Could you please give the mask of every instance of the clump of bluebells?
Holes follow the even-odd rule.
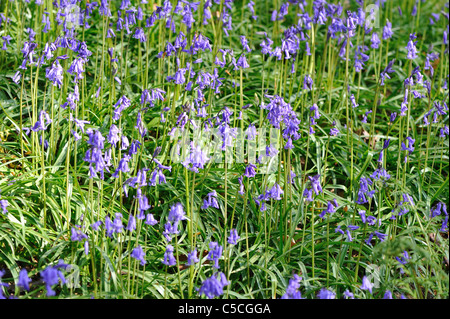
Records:
[[[223,298],[236,296],[289,299],[349,299],[372,298],[439,297],[449,289],[435,278],[448,278],[448,269],[442,265],[442,248],[448,248],[448,213],[445,187],[448,183],[448,53],[448,5],[419,0],[409,6],[377,0],[374,7],[363,1],[345,2],[293,0],[270,3],[251,1],[240,3],[232,0],[92,1],[61,0],[53,2],[18,0],[5,2],[0,13],[0,75],[0,123],[0,178],[0,230],[12,235],[0,240],[5,262],[0,260],[0,299],[11,298],[94,296],[98,298]],[[415,281],[416,291],[410,285],[414,261],[423,261],[429,280],[423,288]],[[368,275],[359,277],[364,268],[379,263],[388,266],[379,289]],[[28,255],[34,255],[26,269],[21,266]],[[16,12],[32,12],[32,21]],[[430,251],[430,258],[425,258],[421,249]],[[284,288],[271,290],[263,284]]]

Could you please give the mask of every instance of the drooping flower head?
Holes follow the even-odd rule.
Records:
[[[31,281],[31,279],[29,278],[27,270],[24,268],[19,272],[18,286],[22,287],[24,290],[29,291],[30,289],[29,284]]]
[[[238,240],[240,239],[240,237],[236,229],[231,229],[230,232],[230,236],[228,238],[228,243],[234,245],[236,245]]]
[[[172,266],[176,265],[176,260],[173,254],[174,250],[173,246],[169,244],[169,245],[166,246],[166,250],[164,254],[164,258],[163,263],[164,264],[168,266]]]
[[[209,252],[207,258],[207,259],[212,261],[214,262],[214,266],[217,270],[218,269],[220,268],[219,263],[219,259],[222,255],[223,247],[221,246],[216,242],[210,242],[209,247]]]
[[[320,175],[317,175],[313,176],[308,176],[309,181],[310,180],[312,188],[316,195],[319,195],[320,192],[322,192],[322,188],[320,184]]]
[[[207,298],[212,299],[212,298],[221,296],[223,293],[223,288],[230,284],[227,280],[225,275],[221,272],[217,273],[215,273],[210,277],[204,280],[201,287],[198,289],[199,295],[205,295]]]
[[[61,280],[61,284],[65,284],[66,280],[63,273],[60,269],[67,269],[68,265],[64,264],[62,260],[60,260],[58,264],[54,266],[48,266],[47,268],[40,272],[42,278],[45,284],[47,292],[47,297],[54,296],[56,295],[56,291],[52,290],[52,286],[56,285]]]
[[[219,207],[217,199],[217,194],[215,190],[214,191],[207,194],[207,198],[204,199],[203,202],[204,203],[201,208],[204,209],[211,207],[219,209]]]
[[[370,282],[370,280],[366,277],[368,276],[364,276],[362,282],[361,289],[365,290],[369,290],[370,293],[372,293],[372,289],[374,285],[374,284]]]
[[[199,260],[197,256],[197,249],[192,250],[194,251],[189,252],[187,257],[187,261],[186,265],[190,266],[195,264],[195,263],[199,262]]]
[[[294,273],[293,278],[289,279],[289,283],[285,293],[281,298],[282,299],[303,299],[299,290],[300,284],[302,277],[301,277]]]
[[[142,248],[141,245],[138,245],[138,247],[134,248],[130,256],[131,257],[141,262],[139,263],[143,266],[147,263],[145,259],[145,253]]]

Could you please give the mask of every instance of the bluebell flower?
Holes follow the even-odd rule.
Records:
[[[347,289],[344,293],[345,300],[346,299],[354,299],[354,294],[352,293]]]
[[[306,201],[312,202],[313,200],[312,196],[313,192],[313,190],[312,189],[308,190],[306,187],[303,193],[303,197],[304,197]]]
[[[418,57],[417,54],[416,42],[413,42],[413,41],[416,37],[414,33],[410,35],[410,39],[406,47],[407,51],[408,51],[407,54],[406,58],[409,59],[415,59]]]
[[[131,232],[135,230],[136,228],[136,221],[135,217],[131,214],[130,214],[128,222],[126,229],[127,230]]]
[[[134,248],[130,256],[131,257],[141,262],[139,263],[143,266],[147,263],[145,259],[145,253],[142,248],[141,245],[138,245],[138,247]]]
[[[64,275],[60,269],[67,269],[68,265],[64,264],[62,260],[60,260],[57,265],[53,266],[49,266],[42,271],[40,273],[43,280],[45,284],[47,292],[47,297],[54,296],[56,295],[56,291],[52,290],[52,286],[56,285],[60,280],[62,284],[66,284],[66,280],[64,276]]]
[[[169,212],[168,221],[175,223],[178,223],[179,221],[186,220],[187,218],[185,215],[182,204],[178,202],[172,206],[171,207]]]
[[[440,133],[439,137],[441,138],[445,138],[446,134],[448,136],[450,135],[449,126],[446,125],[442,128],[440,128]]]
[[[411,259],[411,258],[406,250],[405,252],[404,250],[402,258],[397,256],[395,257],[398,262],[402,265],[403,265],[407,264],[409,259]]]
[[[155,187],[158,181],[158,184],[162,184],[166,183],[166,179],[164,174],[161,168],[159,166],[152,171],[150,179],[150,185]],[[170,172],[170,169],[169,170]]]
[[[409,89],[407,88],[405,89],[404,98],[401,104],[401,108],[400,111],[401,111],[400,116],[406,116],[406,113],[408,109],[407,104],[408,106],[408,95]]]
[[[85,70],[84,67],[85,62],[86,64],[86,60],[83,58],[75,58],[67,71],[67,72],[73,75],[75,75],[74,82],[77,83],[79,79],[80,80],[84,78],[83,74]]]
[[[211,11],[209,7],[211,7],[212,6],[211,1],[206,1],[204,2],[203,15],[203,25],[207,25],[208,23],[208,19],[209,21],[212,17]]]
[[[179,233],[178,226],[179,222],[186,219],[185,213],[181,204],[182,203],[176,203],[176,204],[172,206],[169,212],[168,221],[164,226],[165,226],[165,230],[164,230],[163,234],[167,241],[171,241],[171,235],[175,235]]]
[[[384,241],[387,236],[387,234],[384,234],[377,231],[373,231],[375,232],[370,233],[368,237],[365,241],[367,245],[371,246],[371,241],[374,235],[382,242]]]
[[[372,289],[374,285],[370,281],[367,277],[368,276],[364,276],[362,282],[361,289],[365,290],[369,290],[370,293],[372,293]]]
[[[246,131],[247,139],[250,140],[254,140],[256,137],[257,133],[256,128],[253,124],[249,124],[249,125]]]
[[[261,52],[265,55],[271,53],[273,49],[272,48],[273,41],[269,38],[268,39],[266,32],[265,34],[265,38],[261,43],[260,45],[262,49]]]
[[[114,32],[110,27],[107,32],[107,34],[106,38],[115,38],[116,36]]]
[[[13,82],[17,84],[19,84],[19,82],[21,78],[21,72],[19,71],[17,71],[12,78]]]
[[[186,265],[190,266],[195,264],[195,263],[199,262],[199,260],[197,256],[197,251],[195,248],[193,251],[189,252],[187,257],[187,261]]]
[[[347,239],[350,243],[351,241],[352,243],[353,239],[351,235],[350,231],[347,227],[346,231]]]
[[[146,42],[146,37],[143,29],[141,28],[136,28],[135,35],[134,33],[133,38],[139,39],[141,43]]]
[[[336,202],[330,201],[328,201],[327,208],[323,210],[319,216],[320,217],[323,219],[325,219],[325,214],[330,214],[330,215],[334,213],[336,208],[337,207]]]
[[[335,233],[339,232],[340,233],[343,235],[345,235],[344,231],[341,229],[341,225],[338,225],[335,229]]]
[[[226,65],[226,61],[225,57],[226,55],[226,51],[222,49],[218,50],[221,52],[222,52],[222,60],[224,61],[220,61],[218,56],[215,57],[215,59],[214,64],[215,64],[221,67],[222,68],[224,68]]]
[[[236,229],[231,229],[230,232],[230,236],[228,238],[228,243],[233,245],[237,245],[237,241],[241,238],[240,237],[238,234]]]
[[[406,157],[405,155],[404,161],[406,162],[408,156],[413,152],[415,148],[414,147],[415,140],[408,136],[406,139],[408,142],[408,146],[406,146],[405,142],[402,142],[401,145],[401,149],[405,151],[408,151],[408,155]]]
[[[37,132],[41,130],[46,130],[48,125],[51,123],[52,123],[52,119],[50,117],[48,113],[43,110],[41,110],[39,114],[39,118],[32,128],[31,129],[32,131]]]
[[[292,139],[293,138],[289,137],[285,144],[284,149],[293,149],[294,147],[292,140]]]
[[[26,28],[24,31],[28,34],[29,38],[29,41],[32,42],[35,40],[36,32],[31,28]],[[1,17],[0,19],[0,27],[1,25]]]
[[[243,36],[240,36],[240,41],[243,47],[243,50],[248,52],[249,54],[252,51],[248,45],[248,41],[245,36],[241,35]]]
[[[89,237],[80,230],[74,227],[72,227],[71,230],[71,240],[74,241],[80,241],[84,240],[88,238]]]
[[[255,20],[257,20],[257,16],[255,14],[254,5],[254,1],[250,0],[248,4],[247,5],[247,6],[252,14],[252,18]]]
[[[98,221],[92,224],[91,223],[92,230],[93,228],[96,232],[98,230],[100,226],[103,222],[100,220],[98,220]]]
[[[22,49],[21,50],[22,54],[23,53],[24,62],[25,64],[28,59],[31,64],[33,61],[32,57],[35,52],[34,50],[36,49],[37,45],[36,43],[32,42],[25,41]]]
[[[164,224],[164,228],[163,235],[168,242],[170,242],[172,239],[171,235],[174,234],[178,234],[179,232],[177,228],[172,226],[172,223],[170,222],[166,222],[168,223]]]
[[[313,82],[313,81],[310,75],[308,74],[304,76],[303,85],[303,89],[307,89],[312,90]]]
[[[214,263],[213,267],[214,266],[217,270],[218,269],[220,268],[219,264],[219,260],[222,255],[223,247],[221,246],[216,242],[210,242],[209,247],[209,252],[207,258],[209,260],[213,261]]]
[[[377,33],[375,32],[372,33],[371,42],[371,48],[374,49],[378,49],[381,42],[379,38]]]
[[[333,122],[333,126],[330,130],[330,136],[337,136],[339,133],[340,132],[339,129],[335,127],[336,123],[335,125],[335,122]]]
[[[186,25],[187,29],[191,29],[193,24],[195,21],[190,5],[186,5],[183,10],[182,14],[182,23]]]
[[[380,74],[380,85],[383,86],[384,84],[385,78],[390,79],[389,73],[393,73],[394,71],[392,68],[393,65],[395,61],[395,59],[394,59],[390,61],[386,67]]]
[[[30,289],[29,284],[31,281],[32,280],[28,277],[28,273],[26,269],[24,268],[19,272],[19,276],[17,285],[27,291],[31,290]],[[1,292],[1,287],[0,290]]]
[[[279,20],[284,19],[282,18],[288,14],[289,2],[286,2],[281,4],[280,9],[278,13],[278,17],[277,20]]]
[[[2,299],[6,299],[5,295],[4,294],[3,288],[1,287],[8,287],[8,284],[7,283],[3,283],[2,280],[3,275],[4,277],[5,272],[4,270],[0,270],[0,300]]]
[[[289,283],[285,293],[281,298],[282,299],[303,299],[299,290],[300,286],[300,282],[303,278],[294,273],[293,278],[289,279]]]
[[[223,293],[223,288],[230,284],[227,280],[225,275],[221,272],[217,273],[215,273],[210,277],[206,279],[202,282],[202,285],[198,290],[200,296],[203,295],[210,299],[221,296]]]
[[[141,190],[140,187],[137,191],[138,204],[139,208],[140,214],[138,217],[139,219],[143,219],[144,218],[143,215],[145,211],[151,208],[151,207],[148,202],[148,198],[144,195],[143,195]]]
[[[0,207],[2,210],[2,214],[6,215],[8,211],[7,208],[8,205],[9,207],[9,203],[6,199],[2,199],[1,201],[0,199]]]
[[[439,231],[442,232],[444,232],[448,231],[448,215],[447,213],[442,223],[441,227]]]
[[[441,214],[442,211],[445,214],[443,215],[448,215],[447,211],[447,207],[445,203],[443,202],[438,202],[435,206],[431,208],[430,213],[430,218],[433,218]]]
[[[172,266],[176,265],[176,260],[173,254],[174,250],[173,246],[169,244],[166,246],[166,250],[164,254],[164,259],[162,263],[168,266]]]
[[[145,224],[147,225],[151,225],[152,226],[158,223],[158,221],[154,218],[153,214],[149,213],[146,216]]]
[[[317,196],[320,192],[322,192],[322,188],[320,184],[320,175],[316,175],[314,176],[308,176],[309,181],[310,180],[312,188]]]
[[[115,147],[120,140],[119,136],[120,130],[115,124],[112,124],[110,127],[109,134],[108,132],[107,138],[108,142],[114,146]]]
[[[371,111],[373,110],[370,110],[366,112],[365,113],[363,116],[363,118],[361,122],[363,123],[367,123],[367,115],[373,112]]]
[[[121,10],[126,10],[131,4],[130,0],[122,0],[121,3],[120,7],[118,8]]]
[[[221,13],[222,21],[222,30],[223,30],[225,35],[228,37],[229,35],[228,31],[231,30],[232,30],[232,15],[228,13],[228,9],[226,8],[224,8],[222,14]]]
[[[399,205],[408,204],[412,206],[415,206],[414,200],[413,199],[409,194],[405,193],[402,194],[402,199],[404,200],[400,201]]]
[[[244,191],[243,176],[240,176],[238,179],[239,185],[239,189],[238,193],[241,195],[244,195],[245,192]]]
[[[282,200],[281,195],[284,193],[279,184],[275,183],[272,188],[268,191],[270,195],[270,199],[271,198],[275,200]]]
[[[394,122],[395,118],[396,119],[397,114],[398,113],[394,112],[390,115],[390,121],[391,123]]]
[[[50,24],[51,22],[49,17],[49,13],[45,11],[44,11],[42,19],[42,23],[44,26],[42,30],[42,32],[47,33],[51,27]]]
[[[249,68],[250,66],[247,61],[245,54],[242,54],[237,61],[236,65],[240,68],[242,69]]]
[[[109,216],[106,216],[105,219],[105,235],[110,238],[113,238],[114,230],[113,224]]]
[[[203,200],[203,204],[201,208],[204,209],[211,207],[219,209],[219,207],[217,199],[217,194],[215,190],[212,190],[214,191],[207,194],[207,198]]]
[[[196,146],[192,141],[191,143],[191,150],[186,158],[182,163],[182,165],[188,169],[197,173],[199,172],[199,168],[203,169],[205,164],[209,159],[206,154],[206,152],[203,152],[201,146]]]
[[[114,106],[115,108],[113,112],[113,120],[117,121],[120,117],[122,112],[131,105],[131,100],[130,100],[124,95],[123,95]]]
[[[371,178],[375,180],[381,180],[385,181],[391,178],[391,175],[388,173],[387,173],[386,169],[382,168],[377,168],[370,176]]]
[[[384,293],[383,299],[393,299],[393,298],[392,294],[390,290],[386,290],[385,295]]]
[[[46,78],[50,80],[53,84],[54,86],[58,86],[60,89],[62,85],[63,75],[63,69],[58,60],[55,60],[49,68],[46,68]]]
[[[318,124],[315,121],[315,120],[320,118],[321,116],[319,112],[319,108],[318,108],[317,104],[313,104],[310,108],[310,110],[313,114],[311,116],[311,125],[313,125]]]
[[[356,99],[353,93],[350,97],[351,103],[352,103],[352,107],[355,108],[359,106],[360,105],[356,103]]]
[[[318,299],[335,299],[336,295],[335,293],[325,288],[322,288],[317,295]]]
[[[199,51],[203,51],[210,50],[208,51],[212,52],[212,45],[211,47],[210,39],[205,36],[202,34],[196,34],[193,40],[192,45],[190,49],[191,53],[194,54],[198,53]]]
[[[393,33],[392,29],[392,25],[388,19],[386,22],[386,24],[383,29],[382,39],[385,40],[390,39],[394,33]]]
[[[388,139],[384,141],[383,144],[383,150],[387,149],[389,147],[390,139]]]
[[[111,176],[111,177],[116,178],[119,176],[119,172],[121,172],[125,173],[130,171],[128,164],[128,163],[131,159],[131,156],[124,154],[122,158],[120,160],[118,166],[116,170]]]
[[[368,198],[365,196],[367,196],[372,199],[374,192],[375,194],[375,190],[369,191],[369,185],[372,185],[373,183],[370,178],[362,177],[361,176],[360,183],[360,187],[357,194],[358,198],[355,202],[359,204],[364,204],[368,202]]]

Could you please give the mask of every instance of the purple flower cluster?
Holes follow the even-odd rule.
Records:
[[[289,283],[285,293],[281,298],[282,299],[303,299],[299,290],[302,277],[301,277],[294,273],[293,278],[289,279]]]
[[[229,285],[229,282],[226,277],[222,272],[217,272],[212,275],[212,276],[208,278],[203,281],[201,286],[198,290],[199,295],[205,295],[207,298],[212,299],[212,298],[221,296],[223,294],[223,290],[225,286]]]

